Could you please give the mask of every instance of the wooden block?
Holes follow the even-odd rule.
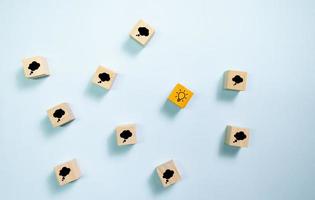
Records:
[[[231,90],[242,91],[246,90],[247,78],[247,72],[238,71],[234,71],[230,70],[225,72],[225,79],[224,88],[227,89]]]
[[[231,146],[240,147],[247,147],[248,145],[250,135],[249,131],[250,130],[246,128],[242,128],[234,126],[228,125],[226,130],[227,130],[225,143]]]
[[[39,56],[35,56],[35,57],[28,58],[24,58],[22,61],[23,68],[24,70],[24,74],[26,78],[38,78],[46,76],[49,76],[49,72],[47,60],[43,57]]]
[[[80,178],[81,174],[76,159],[74,159],[70,161],[59,165],[54,168],[56,169],[54,169],[57,180],[60,186],[62,186],[66,184],[76,180]]]
[[[109,69],[102,66],[99,66],[95,73],[93,77],[92,82],[97,85],[108,90],[110,89],[116,77],[116,73],[113,71]]]
[[[154,34],[155,32],[154,28],[153,28],[148,24],[142,20],[139,20],[137,24],[135,25],[130,33],[130,37],[132,38],[139,43],[144,46],[144,44],[145,46]]]
[[[116,133],[117,143],[119,146],[132,144],[136,144],[137,140],[136,139],[136,125],[134,124],[124,124],[126,125],[121,125],[117,127],[116,128]]]
[[[68,103],[62,103],[52,108],[47,111],[48,116],[53,127],[56,127],[61,126],[74,120],[75,118]]]
[[[193,92],[184,86],[178,83],[174,88],[168,98],[168,100],[175,104],[176,105],[181,108],[184,108],[186,106],[193,95]]]
[[[156,169],[158,175],[163,186],[166,187],[170,186],[170,185],[174,184],[180,180],[181,178],[181,177],[177,169],[173,160],[171,160],[167,162],[158,166]]]

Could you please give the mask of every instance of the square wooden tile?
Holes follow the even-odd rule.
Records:
[[[167,99],[176,105],[181,108],[184,108],[186,106],[193,95],[193,92],[184,86],[178,83],[172,91]]]
[[[246,90],[247,80],[247,72],[238,71],[234,71],[230,70],[225,72],[225,79],[224,88],[230,90],[242,91]]]
[[[62,186],[66,184],[76,180],[80,178],[81,174],[76,159],[74,159],[70,161],[59,165],[54,168],[55,173],[58,183]]]
[[[50,121],[53,127],[56,127],[61,126],[74,120],[75,118],[68,103],[62,103],[48,110],[47,113]]]
[[[126,125],[121,125],[117,127],[116,128],[116,135],[117,143],[119,146],[123,145],[136,144],[137,140],[136,139],[136,125],[134,124],[124,124]]]
[[[158,175],[163,186],[166,187],[170,186],[170,185],[174,184],[180,180],[181,178],[181,177],[178,170],[177,169],[175,164],[173,160],[171,160],[167,162],[158,166],[156,169]]]
[[[46,76],[49,76],[49,72],[48,65],[46,58],[39,56],[34,56],[36,57],[24,58],[22,61],[23,68],[24,70],[24,74],[26,78],[38,78]]]
[[[95,73],[93,77],[92,82],[97,85],[108,90],[110,89],[116,77],[116,73],[113,71],[109,69],[102,66],[99,66]]]
[[[242,128],[234,126],[228,125],[226,129],[227,133],[226,134],[226,138],[225,143],[231,146],[240,147],[247,147],[248,145],[250,135],[249,131],[250,130],[246,128]]]
[[[151,39],[155,32],[154,28],[153,28],[148,24],[142,20],[139,20],[136,25],[135,25],[130,33],[130,37],[131,37],[136,41],[142,45],[146,45],[150,39]]]

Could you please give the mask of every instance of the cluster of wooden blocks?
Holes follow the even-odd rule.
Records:
[[[54,168],[55,174],[58,182],[61,186],[79,179],[81,175],[80,169],[77,163],[76,158],[65,163],[63,163],[59,165]],[[173,160],[171,160],[167,162],[160,165],[156,167],[156,171],[159,177],[161,182],[164,187],[167,187],[177,182],[181,179],[181,177],[177,168]]]
[[[28,58],[22,60],[25,77],[32,79],[49,76],[48,62],[45,57],[39,56]],[[76,119],[68,103],[62,103],[51,108],[47,111],[48,117],[53,127],[57,127],[62,126]],[[55,173],[59,184],[64,185],[80,178],[81,174],[76,160],[75,159],[59,165],[55,167]],[[173,160],[172,160],[160,165],[155,169],[163,186],[167,187],[175,183],[181,179],[180,174]],[[225,144],[236,147],[247,147],[249,139],[249,129],[229,125],[226,129],[227,130]],[[247,80],[247,72],[229,70],[225,72],[224,88],[228,90],[242,91],[246,90]],[[194,93],[182,84],[177,83],[167,98],[169,101],[181,109],[185,108],[192,97]],[[116,127],[116,135],[117,145],[120,146],[135,144],[137,143],[136,134],[136,124],[124,124]],[[136,41],[143,46],[147,44],[154,34],[156,30],[147,23],[142,20],[140,20],[133,28],[129,35]],[[93,75],[92,82],[98,86],[107,90],[111,88],[116,77],[117,73],[107,67],[99,66]]]

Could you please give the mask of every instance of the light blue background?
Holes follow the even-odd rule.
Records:
[[[111,199],[216,200],[242,200],[246,199],[264,200],[295,199],[315,200],[314,170],[315,166],[314,142],[315,96],[315,1],[311,0],[193,0],[159,0],[107,1],[60,0],[52,1],[30,0],[0,0],[0,67],[1,78],[0,119],[0,199],[58,199],[62,200],[97,199]],[[51,76],[38,80],[27,80],[22,73],[21,58],[42,54],[48,59]],[[225,127],[227,123],[250,128],[252,135],[249,148],[238,151],[223,145]],[[83,174],[81,179],[64,187],[57,186],[52,167],[76,157]],[[47,119],[46,110],[60,102],[69,102],[77,119],[66,127],[53,129]],[[173,158],[182,174],[182,181],[167,189],[163,189],[154,171],[156,166]],[[223,72],[229,69],[237,69],[249,72],[248,90],[238,93],[222,90]],[[115,125],[132,121],[138,124],[138,143],[130,148],[117,147],[114,135]],[[185,109],[178,111],[165,102],[169,93],[178,81],[196,93]],[[144,49],[127,36],[136,22],[141,18],[147,21],[156,29],[156,34]],[[118,76],[111,90],[105,94],[103,90],[89,83],[98,65],[104,65],[118,72]]]

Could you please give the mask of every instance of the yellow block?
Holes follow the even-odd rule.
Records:
[[[184,86],[178,83],[172,91],[168,98],[168,100],[175,104],[176,105],[181,108],[184,108],[186,106],[193,95],[193,92]]]

